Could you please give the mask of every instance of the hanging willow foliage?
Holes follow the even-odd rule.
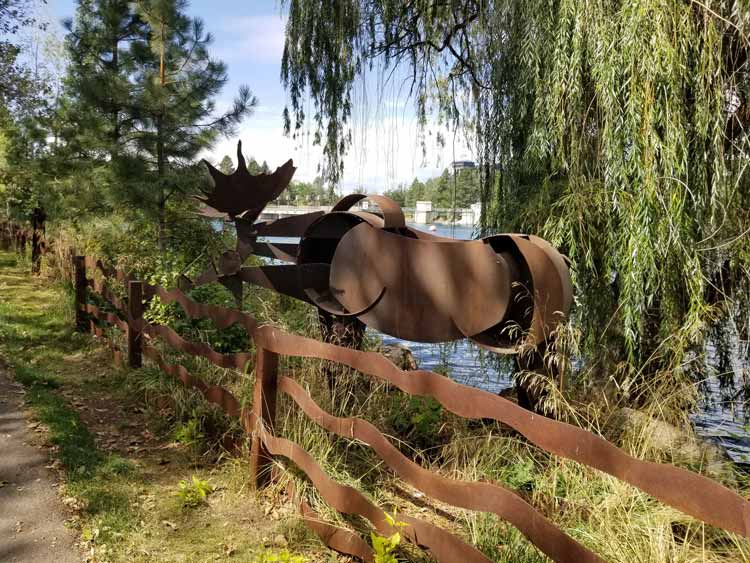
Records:
[[[690,347],[700,342],[719,313],[735,311],[726,298],[748,293],[750,206],[748,127],[750,123],[750,72],[749,63],[750,2],[701,0],[498,0],[494,1],[290,0],[282,76],[292,101],[286,122],[290,131],[303,126],[308,95],[314,107],[314,121],[327,158],[329,176],[337,180],[349,136],[352,86],[378,61],[385,69],[404,67],[411,76],[417,113],[425,124],[431,111],[472,133],[482,172],[484,230],[518,229],[543,234],[564,250],[572,260],[577,291],[575,319],[584,332],[588,358],[601,357],[602,347],[615,347],[610,357],[625,360],[624,376],[681,366]]]

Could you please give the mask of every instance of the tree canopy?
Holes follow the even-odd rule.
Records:
[[[634,2],[526,1],[509,0],[452,2],[376,0],[290,0],[282,73],[291,100],[286,123],[291,132],[305,124],[308,97],[314,107],[313,118],[327,158],[327,173],[337,179],[351,138],[352,88],[375,69],[386,77],[398,70],[409,77],[416,113],[425,125],[430,115],[462,129],[472,140],[481,173],[483,226],[487,230],[520,230],[545,235],[571,257],[577,288],[576,324],[583,332],[588,358],[608,358],[623,385],[665,368],[684,370],[690,349],[704,338],[716,318],[738,310],[726,304],[729,297],[747,296],[750,259],[748,162],[750,5],[745,1],[638,0]],[[747,308],[743,306],[736,326],[748,326]]]
[[[384,192],[403,207],[414,208],[417,201],[432,201],[434,209],[458,209],[467,208],[480,201],[480,188],[478,171],[471,169],[456,170],[454,174],[446,168],[438,177],[430,178],[423,182],[416,178],[407,186],[402,185],[397,189]]]

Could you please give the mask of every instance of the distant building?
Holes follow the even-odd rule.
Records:
[[[452,162],[452,166],[454,170],[468,169],[472,169],[476,167],[475,162],[470,160],[461,160]]]

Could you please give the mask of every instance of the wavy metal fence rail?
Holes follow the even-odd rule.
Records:
[[[567,535],[511,489],[492,483],[454,480],[426,470],[403,455],[377,428],[363,419],[335,417],[321,409],[290,374],[279,374],[279,356],[323,359],[345,365],[365,375],[388,382],[409,395],[432,397],[452,413],[469,419],[492,419],[513,427],[530,442],[550,453],[593,467],[641,489],[662,502],[707,523],[747,537],[750,531],[750,503],[738,494],[705,477],[677,467],[635,459],[606,440],[580,428],[536,415],[501,397],[462,385],[431,371],[403,371],[380,354],[346,348],[291,334],[269,326],[261,326],[252,316],[238,310],[194,302],[178,289],[167,289],[136,280],[92,257],[74,256],[73,260],[77,329],[92,332],[106,339],[100,325],[114,326],[127,334],[129,366],[140,367],[143,355],[188,387],[196,389],[230,416],[239,419],[251,440],[251,480],[259,488],[269,483],[274,457],[287,459],[303,471],[321,495],[337,512],[365,517],[380,534],[389,535],[395,532],[383,511],[356,489],[336,483],[302,447],[273,433],[278,393],[287,394],[304,414],[327,431],[368,444],[398,477],[432,498],[463,509],[493,513],[518,528],[538,549],[557,562],[595,562],[603,559]],[[191,318],[209,318],[220,330],[239,322],[254,341],[256,353],[221,354],[203,343],[187,341],[167,326],[150,324],[143,319],[143,302],[156,297],[165,303],[177,302]],[[183,365],[167,363],[154,345],[157,338],[183,353],[202,357],[223,368],[244,369],[248,362],[254,362],[256,379],[252,407],[246,409],[233,394],[223,387],[210,385],[191,375]],[[398,516],[406,525],[401,534],[442,562],[489,562],[482,552],[449,532],[423,520],[404,515]],[[370,562],[374,560],[373,550],[359,535],[323,521],[303,499],[299,505],[304,521],[332,549]],[[114,312],[108,312],[87,302],[89,291],[108,303]],[[119,299],[107,284],[119,281],[127,286],[127,299]],[[123,351],[108,339],[116,362],[122,362]],[[90,278],[86,272],[99,271],[103,281]]]

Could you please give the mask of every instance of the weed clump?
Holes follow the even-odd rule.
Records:
[[[206,480],[203,480],[194,475],[188,480],[182,480],[179,482],[178,489],[175,493],[179,500],[180,504],[183,508],[195,508],[206,502],[208,495],[214,491],[214,487]]]
[[[253,563],[308,563],[309,560],[305,557],[300,555],[295,555],[287,550],[283,550],[281,551],[265,551],[256,557],[253,561]]]

